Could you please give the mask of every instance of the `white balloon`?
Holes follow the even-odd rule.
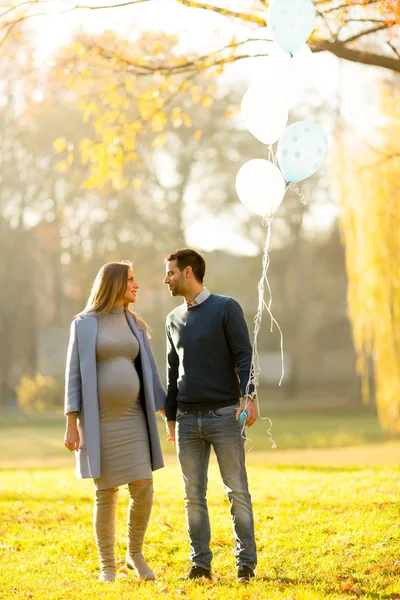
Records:
[[[313,76],[314,58],[312,51],[307,44],[303,44],[292,56],[282,50],[277,44],[273,43],[270,47],[270,55],[265,61],[264,76],[265,82],[275,81],[275,86],[279,86],[280,90],[285,96],[286,102],[290,108],[300,101],[303,89],[315,80]]]
[[[287,123],[288,117],[288,109],[285,97],[280,91],[271,86],[266,86],[256,85],[249,88],[244,95],[241,104],[241,110],[247,129],[259,140],[265,144],[272,144],[277,141],[283,132]]]
[[[284,179],[278,167],[268,160],[262,159],[252,159],[244,164],[240,169],[236,178],[236,188],[240,201],[252,212],[265,218],[271,218],[279,207],[283,199],[286,187]]]

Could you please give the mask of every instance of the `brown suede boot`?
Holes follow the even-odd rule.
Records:
[[[113,491],[101,490],[95,490],[95,499],[93,520],[96,543],[100,560],[100,570],[99,581],[111,583],[115,580],[116,569],[115,562],[115,539],[116,517],[116,509],[118,497],[118,490]]]
[[[144,537],[151,513],[153,498],[153,483],[147,486],[141,486],[129,485],[129,491],[131,498],[128,511],[128,533],[127,556],[126,560],[128,568],[134,570],[139,578],[149,580],[155,579],[155,574],[145,561],[142,552]]]

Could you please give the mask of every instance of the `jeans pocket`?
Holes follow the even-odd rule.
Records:
[[[178,408],[177,411],[176,416],[177,420],[182,418],[183,417],[187,414],[187,412],[182,410],[183,409]]]
[[[213,411],[214,415],[218,417],[227,417],[231,416],[236,415],[236,409],[237,409],[239,405],[232,405],[225,407],[216,409]]]

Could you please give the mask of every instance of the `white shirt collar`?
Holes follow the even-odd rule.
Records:
[[[211,293],[205,286],[202,291],[196,296],[192,302],[192,303],[188,304],[185,299],[184,301],[188,307],[188,308],[192,308],[192,307],[200,304],[207,300],[211,294]]]

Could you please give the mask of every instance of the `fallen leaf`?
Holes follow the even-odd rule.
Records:
[[[360,596],[362,592],[361,592],[360,588],[356,587],[351,587],[349,591],[358,596]]]
[[[340,590],[343,591],[349,591],[353,586],[353,582],[351,581],[344,581],[340,583]]]
[[[382,564],[374,564],[367,568],[365,572],[368,573],[372,572],[385,568],[387,568],[393,566],[389,563],[386,563]]]
[[[163,593],[167,593],[169,590],[167,586],[165,586],[159,590],[161,591],[159,592]]]
[[[128,570],[127,568],[123,566],[118,569],[118,574],[124,575],[128,575]]]

